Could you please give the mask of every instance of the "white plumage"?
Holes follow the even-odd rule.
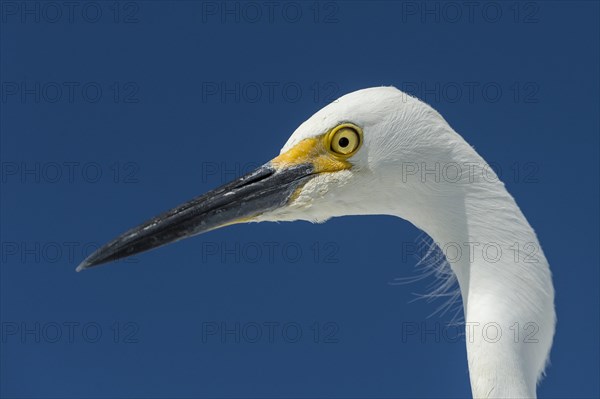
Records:
[[[352,169],[318,176],[305,185],[297,199],[287,207],[261,216],[257,220],[296,220],[323,221],[331,217],[349,215],[385,214],[401,217],[427,233],[441,247],[461,246],[464,255],[449,262],[459,282],[464,307],[470,380],[474,397],[514,398],[536,396],[536,383],[542,376],[548,359],[555,328],[554,291],[549,268],[534,231],[503,184],[483,159],[433,108],[393,87],[362,89],[348,94],[317,112],[294,132],[281,151],[285,152],[303,140],[323,132],[340,122],[350,121],[363,127],[364,145],[351,159]],[[496,330],[502,335],[496,342]],[[496,261],[498,247],[502,253]]]

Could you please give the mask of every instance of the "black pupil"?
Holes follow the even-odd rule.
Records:
[[[349,141],[348,138],[344,137],[343,137],[339,139],[339,143],[340,147],[344,148],[348,146],[349,145]]]

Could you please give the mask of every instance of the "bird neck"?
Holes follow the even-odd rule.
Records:
[[[461,187],[455,186],[429,193],[420,205],[421,212],[413,213],[415,220],[409,220],[428,233],[444,253],[459,282],[465,315],[465,333],[472,393],[474,397],[490,397],[507,398],[536,396],[536,383],[544,372],[555,328],[554,291],[548,264],[533,230],[502,182],[496,179],[476,179]]]

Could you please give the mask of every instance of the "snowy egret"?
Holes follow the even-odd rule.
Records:
[[[534,232],[505,186],[473,148],[430,106],[392,87],[380,87],[361,90],[346,95],[323,108],[298,127],[281,150],[280,155],[251,173],[175,208],[125,233],[93,253],[78,266],[77,271],[154,248],[181,239],[232,224],[248,222],[304,220],[322,222],[332,217],[351,215],[385,214],[401,217],[427,233],[440,246],[469,245],[468,255],[448,257],[448,263],[458,282],[463,303],[468,364],[473,397],[500,398],[535,397],[537,383],[543,374],[547,363],[555,329],[554,290],[548,265]]]

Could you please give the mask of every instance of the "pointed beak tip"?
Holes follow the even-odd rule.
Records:
[[[80,272],[88,268],[89,267],[89,263],[85,260],[84,260],[77,266],[75,270],[76,272]]]

